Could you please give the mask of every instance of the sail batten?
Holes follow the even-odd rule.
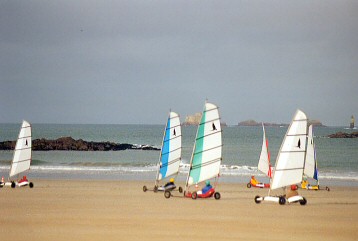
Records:
[[[197,154],[204,153],[204,152],[213,150],[217,148],[222,148],[222,144],[221,146],[214,147],[209,149],[198,151],[200,152],[193,153],[196,155]]]
[[[170,152],[168,152],[162,153],[162,156],[170,154],[172,152],[181,150],[181,147],[180,147],[176,149],[175,149]],[[180,159],[179,157],[178,159]]]
[[[178,158],[176,159],[175,159],[167,163],[163,164],[162,163],[162,167],[168,166],[176,162],[180,162],[181,160],[182,159]]]
[[[211,161],[209,161],[203,164],[193,165],[191,169],[194,169],[202,167],[209,165],[210,165],[217,162],[221,162],[221,159],[215,159]]]

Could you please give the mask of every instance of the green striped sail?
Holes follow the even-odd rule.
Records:
[[[216,105],[210,103],[206,103],[203,111],[202,116],[200,123],[198,127],[196,139],[191,160],[190,170],[188,176],[186,186],[190,186],[207,180],[218,176],[219,174],[222,157],[222,132],[220,122],[220,118],[218,108]]]

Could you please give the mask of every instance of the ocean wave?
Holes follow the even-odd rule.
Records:
[[[119,167],[140,167],[147,168],[145,167],[157,166],[150,163],[124,163],[106,162],[63,162],[59,164],[63,166],[67,166],[88,167],[114,167],[112,168]]]
[[[42,165],[47,164],[45,163],[49,163],[48,162],[41,160],[34,159],[32,160],[31,161],[31,166]],[[8,168],[11,164],[11,160],[0,160],[0,166],[8,166]]]
[[[91,173],[95,172],[100,174],[101,173],[126,173],[130,174],[141,173],[153,173],[157,172],[157,165],[151,164],[140,164],[136,165],[124,164],[102,163],[100,166],[98,163],[85,162],[80,163],[68,163],[61,165],[35,165],[31,166],[31,170],[36,172],[49,173],[53,172],[54,173]],[[234,165],[221,165],[220,176],[236,177],[248,177],[254,175],[260,177],[265,177],[265,175],[258,170],[256,166],[250,166],[242,165],[244,166]],[[358,172],[351,172],[353,171],[345,172],[331,172],[327,171],[329,172],[320,173],[320,180],[341,180],[358,181]],[[179,173],[183,175],[187,175],[190,165],[186,163],[180,163]],[[9,165],[0,165],[0,172],[8,172],[10,168]]]

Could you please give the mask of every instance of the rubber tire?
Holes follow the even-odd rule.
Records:
[[[11,184],[11,188],[15,188],[16,186],[15,182],[12,182]]]
[[[31,188],[35,187],[34,186],[34,185],[31,181],[29,184],[30,189]]]
[[[183,191],[182,187],[179,187],[179,193],[182,193]]]
[[[251,188],[252,184],[251,186],[251,183],[247,183],[247,188]]]
[[[260,202],[262,201],[257,199],[261,197],[259,196],[255,196],[255,198],[254,199],[256,204],[262,203]]]
[[[330,191],[330,188],[326,186],[326,190],[329,191]]]
[[[299,201],[300,205],[306,205],[307,204],[307,200],[303,197],[303,198],[304,199]]]
[[[198,196],[197,192],[193,192],[191,195],[191,198],[195,200],[195,198],[196,200]]]
[[[279,203],[280,205],[284,205],[286,202],[286,201],[285,197],[281,196],[279,198]]]
[[[146,192],[148,190],[146,186],[143,186],[143,192]]]
[[[219,200],[221,198],[221,194],[219,192],[215,192],[214,194],[214,198],[217,200]]]
[[[165,191],[164,194],[165,198],[168,199],[171,197],[171,192],[169,191]]]
[[[158,191],[158,186],[154,186],[153,192],[154,191],[156,194]]]

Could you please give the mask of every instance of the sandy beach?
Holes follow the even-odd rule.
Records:
[[[267,189],[247,189],[245,184],[226,184],[220,183],[217,190],[221,192],[222,200],[208,199],[192,200],[181,196],[165,199],[163,193],[143,192],[141,187],[145,184],[149,186],[153,183],[142,181],[132,181],[38,180],[34,180],[35,188],[17,188],[13,189],[6,187],[0,189],[0,223],[0,234],[1,240],[143,240],[327,240],[356,240],[358,236],[358,187],[331,187],[331,191],[313,191],[301,190],[300,194],[306,197],[308,201],[307,205],[291,204],[282,206],[272,203],[254,204],[254,195],[267,195]]]

